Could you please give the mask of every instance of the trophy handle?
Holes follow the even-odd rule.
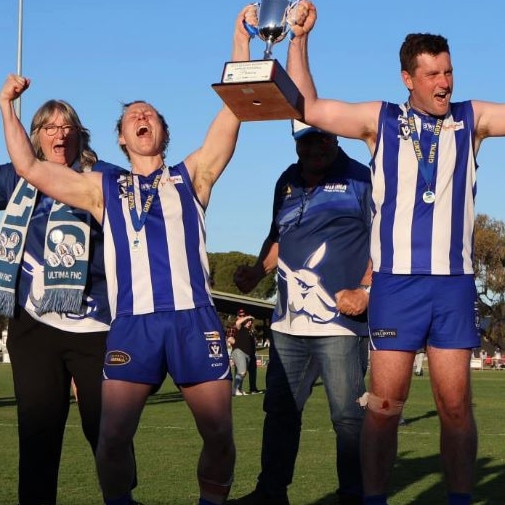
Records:
[[[286,10],[286,20],[287,24],[291,27],[294,24],[296,24],[296,17],[298,4],[300,3],[300,0],[293,0],[291,1],[290,1],[288,6]]]
[[[249,24],[247,22],[243,21],[243,23],[244,27],[251,37],[252,38],[253,38],[259,34],[259,31],[257,27]],[[258,15],[258,11],[260,4],[260,3],[258,2],[250,4],[255,7]],[[296,0],[297,2],[300,0]]]

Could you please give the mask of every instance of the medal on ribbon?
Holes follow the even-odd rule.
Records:
[[[163,165],[159,170],[159,173],[154,178],[148,190],[148,194],[139,214],[136,205],[134,187],[134,175],[130,173],[126,176],[127,186],[127,191],[128,203],[132,224],[135,231],[135,236],[131,243],[131,250],[136,252],[140,250],[142,246],[139,234],[144,226],[153,201],[158,191],[159,184],[163,173],[167,166]]]
[[[436,199],[436,194],[431,188],[435,167],[443,119],[437,119],[433,132],[430,147],[428,159],[426,160],[422,153],[420,139],[415,122],[414,114],[409,103],[405,103],[414,151],[418,161],[418,168],[421,173],[426,184],[427,189],[423,193],[422,198],[425,203],[429,205],[434,203]]]

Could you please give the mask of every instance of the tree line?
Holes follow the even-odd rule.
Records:
[[[481,327],[486,341],[493,345],[497,345],[505,350],[505,222],[494,219],[484,214],[478,214],[476,218],[474,233],[474,267],[478,297],[478,306],[481,322]]]

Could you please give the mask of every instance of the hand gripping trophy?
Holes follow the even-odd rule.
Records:
[[[257,36],[266,43],[263,60],[255,60],[240,62],[225,62],[221,83],[211,85],[240,120],[249,121],[280,119],[301,119],[302,97],[295,85],[279,62],[272,58],[272,49],[274,45],[280,42],[285,38],[296,18],[296,10],[299,0],[264,0],[255,4],[257,15],[257,25],[244,24],[246,28],[253,38]]]

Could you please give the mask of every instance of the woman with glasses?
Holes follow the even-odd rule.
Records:
[[[7,346],[11,360],[18,414],[19,450],[19,477],[18,492],[20,505],[56,505],[58,474],[65,426],[69,410],[71,380],[75,382],[83,432],[94,454],[97,445],[101,408],[101,381],[106,339],[111,317],[107,298],[103,258],[103,236],[101,228],[89,213],[59,203],[38,191],[17,176],[12,164],[0,165],[0,208],[5,210],[5,218],[0,231],[0,313],[10,318]],[[113,166],[97,160],[97,154],[89,147],[90,137],[72,106],[61,100],[49,100],[38,109],[31,122],[30,136],[37,158],[54,162],[79,172],[113,170]]]

